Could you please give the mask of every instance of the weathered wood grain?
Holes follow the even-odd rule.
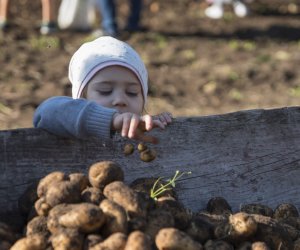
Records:
[[[127,183],[141,177],[172,177],[176,170],[185,171],[192,171],[191,175],[182,179],[176,188],[180,199],[185,206],[195,211],[205,208],[207,201],[213,196],[222,196],[227,199],[234,210],[238,210],[242,203],[263,203],[274,208],[281,202],[292,202],[300,209],[300,107],[285,108],[269,110],[251,110],[213,116],[176,118],[173,124],[164,131],[156,131],[152,133],[160,137],[160,144],[153,146],[158,153],[158,157],[151,163],[141,162],[136,151],[132,156],[125,157],[122,152],[126,140],[118,136],[110,141],[82,141],[59,138],[38,129],[23,129],[4,131],[0,131],[0,214],[17,210],[17,199],[29,184],[33,181],[44,176],[48,173],[57,170],[72,172],[80,171],[86,173],[89,166],[94,162],[104,160],[113,160],[119,163],[124,169]]]

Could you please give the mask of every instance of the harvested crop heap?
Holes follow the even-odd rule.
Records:
[[[67,175],[62,172],[53,172],[41,179],[38,184],[28,189],[20,199],[19,204],[20,210],[26,217],[28,222],[24,229],[23,235],[17,235],[4,223],[0,224],[0,249],[25,250],[53,249],[90,250],[129,250],[157,249],[161,250],[238,249],[300,249],[300,219],[297,209],[291,204],[281,204],[274,211],[265,205],[251,204],[241,206],[241,211],[233,213],[230,206],[224,198],[216,197],[208,201],[207,210],[194,213],[189,211],[176,199],[176,195],[173,190],[166,190],[156,200],[150,197],[150,191],[157,179],[153,178],[136,180],[128,186],[124,182],[124,174],[122,170],[116,163],[109,161],[104,161],[92,165],[87,176],[81,173],[74,173]],[[165,184],[161,180],[158,185]]]

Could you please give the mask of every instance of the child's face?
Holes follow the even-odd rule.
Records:
[[[138,79],[134,73],[130,70],[124,67],[118,66],[109,66],[97,72],[89,82],[87,86],[87,99],[95,102],[105,107],[117,109],[119,113],[129,112],[137,114],[141,114],[142,112],[144,103],[141,85]]]

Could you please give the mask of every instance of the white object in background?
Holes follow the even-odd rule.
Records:
[[[92,0],[62,0],[58,11],[58,25],[60,29],[64,29],[85,30],[90,30],[92,27],[95,21],[96,16],[95,13],[95,8],[94,1]]]
[[[245,4],[239,1],[234,1],[233,5],[233,9],[236,16],[240,17],[244,17],[247,16],[248,12],[247,8]]]
[[[205,15],[210,18],[213,19],[219,19],[223,17],[224,13],[224,7],[223,9],[224,4],[232,4],[235,15],[239,17],[243,17],[247,16],[248,12],[247,8],[245,4],[238,0],[207,0],[210,4],[211,2],[211,6],[205,9]]]

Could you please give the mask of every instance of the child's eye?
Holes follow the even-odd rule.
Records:
[[[136,97],[138,94],[139,93],[133,92],[127,92],[127,95],[131,97]]]
[[[113,92],[111,91],[98,91],[99,94],[102,95],[106,96],[111,94]]]

